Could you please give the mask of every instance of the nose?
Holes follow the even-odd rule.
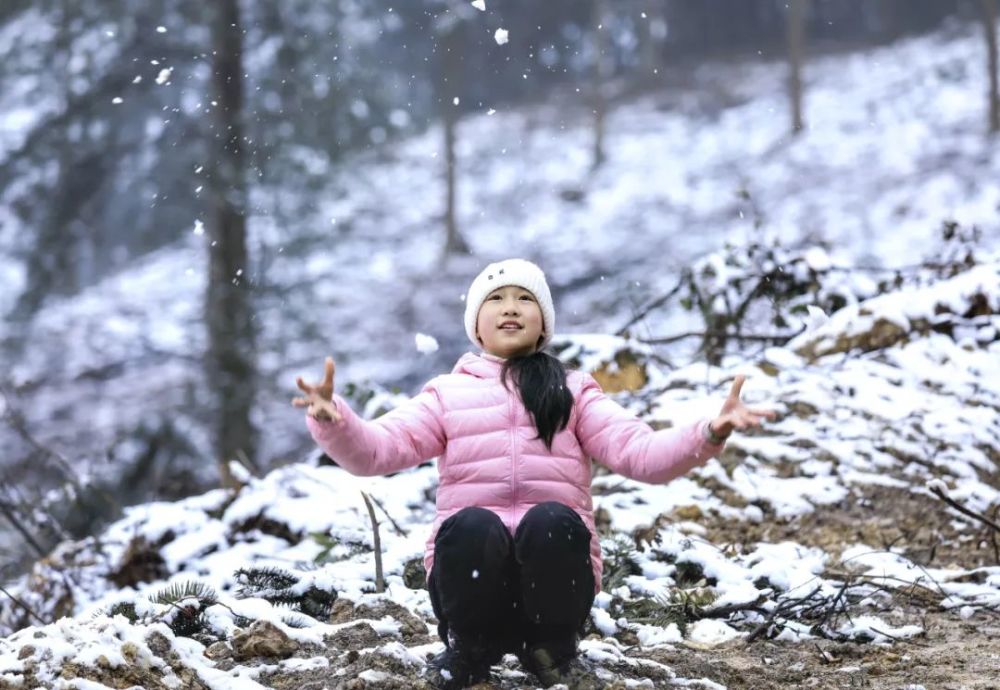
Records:
[[[518,304],[516,299],[505,299],[503,303],[502,314],[505,315],[519,315],[519,309]]]

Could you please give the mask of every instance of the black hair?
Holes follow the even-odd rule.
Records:
[[[512,377],[519,391],[523,404],[533,418],[539,437],[550,451],[555,434],[568,426],[573,403],[573,397],[566,384],[566,370],[560,359],[541,351],[537,351],[529,355],[505,359],[501,372],[501,381],[506,389],[508,375]]]

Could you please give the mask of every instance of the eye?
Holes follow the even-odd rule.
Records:
[[[486,299],[491,300],[497,300],[501,299],[501,296],[499,294],[495,294],[490,296]]]
[[[519,297],[523,300],[534,301],[533,297],[529,295],[522,295]]]

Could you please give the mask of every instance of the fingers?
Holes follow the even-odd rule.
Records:
[[[341,421],[342,417],[334,405],[326,401],[323,401],[323,410],[329,419],[337,422]]]
[[[328,386],[332,388],[334,380],[335,366],[333,358],[328,356],[325,360],[325,372],[324,385]]]
[[[776,417],[776,412],[768,410],[753,410],[746,408],[741,408],[724,414],[719,417],[720,422],[731,425],[733,429],[743,431],[753,428],[761,428],[765,419],[772,420]]]
[[[291,400],[291,404],[295,407],[307,407],[306,414],[317,419],[340,421],[343,417],[338,411],[335,405],[330,401],[323,399],[319,394],[312,392],[306,397],[296,397]]]
[[[307,384],[304,381],[301,376],[296,378],[296,382],[299,388],[303,391],[310,394],[314,392],[314,387]]]
[[[309,406],[307,410],[307,415],[320,420],[330,420],[338,422],[342,420],[342,416],[331,402],[322,399],[318,397],[314,397],[306,402]]]
[[[760,428],[762,425],[762,420],[763,416],[752,413],[748,411],[743,411],[734,415],[732,422],[734,427],[740,430],[745,430],[751,428]]]
[[[746,411],[750,413],[759,417],[764,417],[768,419],[773,420],[777,418],[777,412],[773,410],[767,410],[759,408],[747,408]]]
[[[739,399],[741,389],[744,383],[745,379],[745,375],[737,375],[734,380],[728,397],[735,399]]]

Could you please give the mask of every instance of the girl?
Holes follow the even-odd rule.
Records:
[[[667,482],[718,455],[732,430],[757,426],[774,412],[747,408],[738,398],[744,377],[737,377],[719,415],[684,428],[656,431],[603,394],[595,380],[585,372],[567,371],[559,360],[542,351],[554,332],[556,312],[542,269],[527,260],[511,259],[488,265],[473,281],[467,293],[464,323],[467,336],[481,352],[462,355],[451,373],[433,378],[417,396],[374,421],[364,421],[333,391],[334,361],[326,358],[324,382],[312,386],[296,379],[305,396],[293,400],[294,406],[307,407],[307,426],[317,444],[349,473],[368,476],[396,472],[438,457],[437,515],[427,544],[425,562],[432,605],[446,650],[431,662],[431,681],[444,688],[459,688],[485,680],[505,652],[513,652],[546,686],[561,682],[574,686],[585,673],[576,658],[578,632],[586,619],[601,582],[601,553],[593,515],[590,458],[595,458],[620,475],[648,482]]]

